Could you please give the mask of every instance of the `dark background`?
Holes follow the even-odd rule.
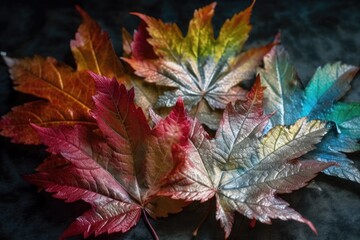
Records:
[[[68,43],[73,37],[81,20],[74,7],[77,4],[81,6],[109,32],[117,52],[121,55],[121,27],[126,27],[131,33],[138,23],[136,17],[129,15],[130,11],[142,12],[168,21],[177,22],[181,29],[185,30],[194,10],[211,2],[190,0],[173,1],[157,0],[127,1],[123,0],[99,1],[93,0],[81,1],[6,1],[0,2],[0,49],[12,57],[23,57],[36,55],[51,56],[74,66]],[[356,0],[341,1],[327,0],[322,1],[258,0],[255,5],[252,18],[253,30],[246,47],[251,47],[270,42],[278,31],[282,32],[282,41],[288,51],[304,82],[308,81],[317,67],[329,62],[341,61],[348,64],[360,65],[360,1]],[[0,240],[36,239],[40,240],[57,239],[69,224],[89,207],[82,203],[69,204],[53,198],[47,193],[37,193],[37,189],[23,180],[22,175],[32,173],[45,156],[44,148],[11,144],[9,139],[0,137]],[[352,239],[360,239],[360,185],[352,182],[321,175],[315,179],[323,191],[307,188],[282,197],[290,202],[291,206],[313,222],[318,229],[319,235],[315,236],[306,225],[292,221],[286,222],[274,220],[272,225],[257,224],[254,230],[248,227],[248,221],[239,215],[233,229],[232,239],[321,239],[325,240]],[[161,239],[191,239],[191,233],[200,221],[208,206],[195,204],[187,208],[180,214],[156,221],[152,221]],[[0,115],[5,114],[13,106],[23,103],[31,98],[14,92],[11,87],[11,81],[5,65],[0,62]],[[243,0],[233,1],[218,1],[214,23],[217,30],[225,20],[249,5],[250,1]],[[128,233],[99,236],[98,239],[152,239],[142,220]],[[200,230],[198,239],[221,239],[223,234],[213,214],[208,217]],[[344,100],[351,101],[360,101],[360,79],[353,83],[353,89]],[[359,154],[352,154],[351,159],[359,160]],[[360,167],[359,161],[355,164]]]

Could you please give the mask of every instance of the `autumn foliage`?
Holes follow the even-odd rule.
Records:
[[[27,180],[60,199],[70,202],[81,200],[89,203],[91,209],[78,218],[64,231],[62,238],[82,234],[85,238],[91,235],[129,231],[143,217],[159,218],[177,213],[193,201],[204,202],[214,198],[216,202],[216,217],[224,230],[224,238],[229,237],[236,212],[263,223],[271,224],[271,219],[295,220],[306,224],[316,233],[315,226],[277,195],[289,193],[305,186],[320,172],[360,183],[360,173],[344,153],[358,151],[360,134],[360,103],[345,103],[338,100],[350,89],[350,83],[360,68],[339,63],[330,64],[318,69],[306,87],[302,85],[278,36],[268,45],[242,51],[251,29],[250,18],[253,5],[224,22],[217,37],[211,23],[217,4],[213,3],[195,11],[185,35],[179,27],[140,13],[132,13],[143,21],[133,35],[123,31],[124,56],[120,57],[115,53],[107,33],[81,8],[77,7],[83,21],[70,45],[76,64],[76,69],[49,57],[36,56],[22,59],[5,58],[16,90],[36,96],[39,100],[15,107],[0,120],[1,135],[8,137],[15,143],[46,145],[49,156],[37,169],[36,173],[26,176]],[[243,86],[244,81],[253,81],[250,90]]]

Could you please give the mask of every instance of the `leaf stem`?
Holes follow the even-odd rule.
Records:
[[[155,240],[159,240],[159,238],[155,230],[151,224],[147,216],[147,214],[145,210],[146,209],[143,209],[143,213],[145,221],[148,227],[149,228],[152,235],[154,239]]]
[[[198,232],[200,228],[203,224],[207,218],[209,216],[211,207],[209,203],[207,203],[206,211],[204,215],[203,215],[201,220],[200,221],[198,225],[193,232],[193,239],[197,239],[196,238],[198,234]]]

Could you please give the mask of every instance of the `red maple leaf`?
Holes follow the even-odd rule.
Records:
[[[54,197],[70,202],[80,200],[90,203],[93,208],[78,218],[64,233],[62,237],[66,237],[82,233],[86,237],[92,234],[98,235],[102,233],[123,232],[127,231],[137,223],[142,213],[154,217],[164,217],[171,213],[179,212],[185,204],[181,201],[171,199],[157,195],[161,187],[167,180],[170,174],[176,165],[172,152],[174,147],[186,143],[189,130],[189,122],[181,99],[167,117],[161,120],[151,129],[148,124],[144,114],[141,109],[135,106],[133,90],[127,91],[123,85],[119,85],[115,79],[111,80],[95,74],[91,74],[95,79],[97,90],[94,100],[96,106],[92,113],[98,124],[100,132],[95,132],[84,126],[63,126],[55,128],[45,128],[34,126],[51,153],[57,154],[38,168],[39,172],[26,178],[31,182],[48,191],[54,193]]]

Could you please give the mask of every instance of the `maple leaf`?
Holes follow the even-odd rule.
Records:
[[[26,177],[29,181],[50,192],[54,193],[54,197],[64,199],[69,202],[75,201],[80,199],[91,204],[92,208],[73,223],[63,234],[63,238],[82,233],[86,237],[92,234],[98,235],[103,233],[124,232],[128,230],[137,223],[142,213],[155,217],[164,217],[171,213],[179,212],[186,204],[182,201],[172,199],[156,195],[160,188],[167,180],[168,176],[176,165],[172,155],[173,147],[186,143],[189,130],[189,122],[182,101],[178,102],[167,118],[160,120],[151,130],[141,109],[136,107],[134,103],[134,90],[127,91],[123,85],[119,85],[115,79],[111,79],[91,73],[95,79],[97,92],[94,97],[95,107],[92,113],[96,120],[101,133],[94,132],[90,129],[81,125],[50,128],[35,127],[50,152],[57,155],[48,160],[38,168],[39,173]]]
[[[300,161],[296,159],[313,149],[315,145],[327,131],[326,124],[316,120],[308,121],[304,117],[289,127],[283,126],[277,126],[269,131],[266,136],[260,137],[270,115],[263,115],[262,101],[263,97],[263,90],[258,79],[249,94],[246,102],[236,102],[234,108],[230,103],[226,108],[219,128],[214,139],[210,139],[200,124],[194,121],[189,144],[178,146],[176,155],[181,163],[169,180],[168,185],[163,187],[161,194],[177,199],[195,200],[206,201],[215,196],[217,204],[216,216],[224,229],[226,238],[229,237],[234,219],[235,210],[251,219],[256,219],[265,223],[270,223],[270,218],[278,218],[284,220],[292,219],[307,224],[312,230],[316,231],[311,222],[289,207],[285,201],[277,197],[276,194],[287,193],[305,186],[318,172],[334,164],[317,161]]]
[[[172,88],[159,97],[156,104],[157,107],[170,107],[174,105],[178,97],[182,97],[188,109],[193,109],[196,115],[199,113],[208,114],[215,109],[224,109],[227,103],[240,99],[244,99],[246,91],[237,85],[245,80],[250,79],[254,76],[256,68],[261,62],[263,57],[271,48],[272,44],[242,53],[241,51],[251,28],[249,20],[253,4],[245,10],[235,15],[224,23],[217,38],[214,37],[214,32],[211,22],[216,2],[195,11],[193,18],[190,22],[185,38],[177,25],[165,23],[148,16],[138,13],[134,13],[147,25],[141,25],[138,30],[131,45],[132,51],[131,58],[124,58],[135,70],[137,75],[145,78],[146,82],[155,83],[160,86]]]
[[[124,69],[112,46],[107,33],[103,32],[98,24],[87,15],[80,7],[76,8],[83,18],[83,22],[78,29],[76,35],[76,39],[71,41],[71,50],[75,59],[77,66],[76,70],[49,57],[47,58],[36,56],[32,58],[18,59],[12,59],[5,56],[5,60],[10,69],[11,77],[14,81],[15,89],[21,92],[45,99],[28,103],[24,105],[13,108],[11,112],[4,116],[0,123],[1,135],[11,137],[13,142],[17,143],[34,144],[40,144],[41,142],[35,131],[31,128],[30,123],[35,123],[40,126],[47,127],[66,125],[82,124],[96,127],[95,121],[90,117],[90,111],[93,107],[92,97],[95,92],[95,87],[93,79],[87,72],[89,70],[108,77],[118,77],[124,74]]]
[[[271,126],[286,124],[292,124],[298,119],[306,116],[310,119],[318,119],[335,123],[333,129],[323,138],[322,142],[317,145],[317,149],[303,157],[326,162],[337,162],[339,166],[326,169],[324,173],[358,182],[360,183],[360,172],[347,157],[344,153],[358,151],[360,147],[357,142],[360,138],[360,103],[347,103],[338,101],[350,88],[350,84],[360,68],[339,63],[329,64],[317,69],[314,75],[305,88],[297,76],[295,69],[290,62],[289,57],[284,48],[280,45],[274,47],[264,59],[264,69],[260,70],[262,84],[267,87],[265,94],[266,101],[264,103],[266,113],[276,111],[274,115],[271,119]]]
[[[127,73],[127,77],[129,78],[131,83],[134,88],[135,94],[135,101],[137,105],[143,109],[146,114],[155,106],[157,99],[162,93],[164,90],[162,87],[146,82],[140,77],[134,74],[133,69],[129,68],[129,69],[126,68]],[[124,28],[122,31],[123,46],[124,56],[135,56],[140,59],[146,59],[153,58],[154,54],[152,47],[148,44],[141,44],[148,37],[148,33],[145,28],[145,24],[141,23],[138,28],[138,30],[134,32],[133,38]],[[162,113],[169,113],[163,110]]]

